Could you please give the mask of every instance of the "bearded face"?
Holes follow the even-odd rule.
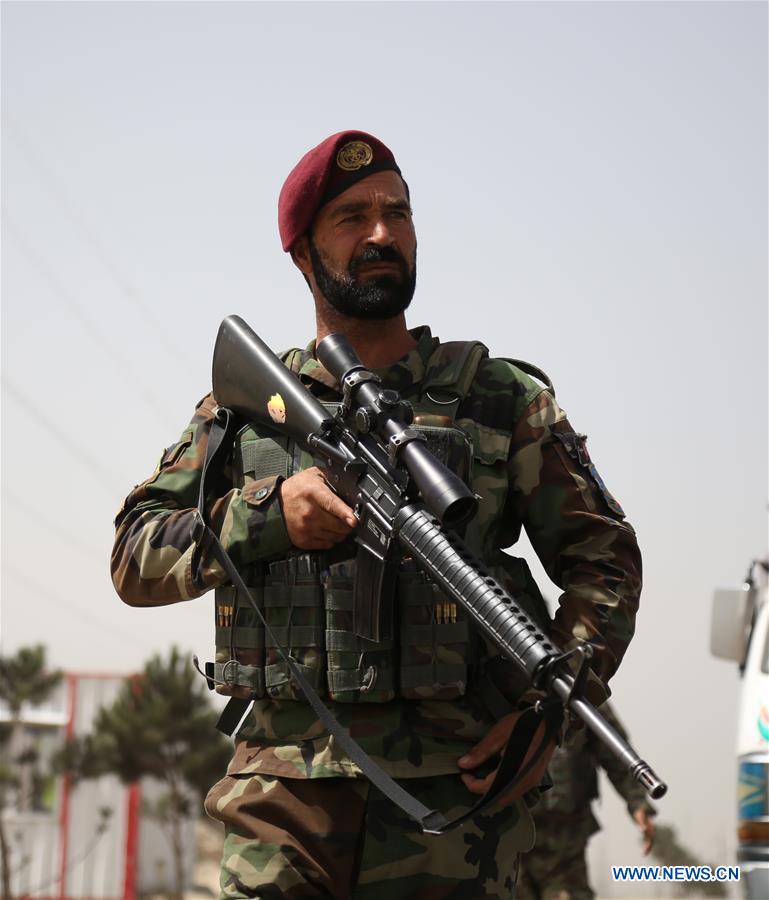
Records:
[[[340,313],[351,318],[365,320],[385,320],[395,317],[407,309],[413,297],[416,284],[416,246],[411,268],[401,253],[393,246],[368,246],[350,261],[345,271],[339,274],[333,271],[329,260],[310,237],[309,250],[314,274],[318,287],[329,304]]]

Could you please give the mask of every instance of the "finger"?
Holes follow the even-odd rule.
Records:
[[[335,545],[343,541],[348,537],[350,530],[346,529],[342,532],[336,530],[318,529],[313,534],[313,538],[319,540],[328,542]]]
[[[325,481],[315,489],[315,498],[318,506],[323,510],[344,523],[351,529],[357,525],[357,520],[351,508],[328,487]]]
[[[653,847],[655,839],[656,830],[654,824],[651,822],[648,828],[645,833],[646,840],[645,845],[645,854],[649,853]]]
[[[486,793],[491,786],[496,774],[496,770],[480,780],[469,773],[462,773],[460,776],[467,789],[472,793],[482,795]]]
[[[314,511],[314,515],[312,524],[313,530],[327,532],[337,537],[346,537],[351,533],[352,529],[347,523],[321,509],[317,508]]]
[[[509,735],[507,731],[498,728],[495,725],[480,742],[458,760],[458,765],[462,768],[474,769],[493,756],[499,753],[504,746]]]

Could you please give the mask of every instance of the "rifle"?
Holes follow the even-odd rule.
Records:
[[[317,358],[342,386],[342,400],[334,416],[296,378],[239,316],[230,316],[221,323],[215,346],[213,365],[213,391],[219,405],[280,435],[288,435],[324,465],[329,486],[355,511],[360,523],[355,538],[359,548],[354,589],[354,629],[360,636],[375,640],[388,639],[392,632],[392,601],[398,561],[409,555],[445,594],[462,605],[479,629],[548,697],[548,702],[579,717],[619,759],[653,799],[663,797],[668,786],[583,696],[592,648],[587,642],[564,654],[474,556],[456,532],[476,512],[477,500],[468,487],[429,452],[420,433],[411,427],[413,412],[395,391],[382,388],[380,378],[364,367],[343,335],[329,335],[316,346]],[[576,675],[569,663],[576,658]]]

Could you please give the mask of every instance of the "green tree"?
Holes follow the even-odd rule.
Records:
[[[14,656],[0,657],[0,698],[8,708],[9,720],[0,731],[0,861],[3,900],[10,900],[10,853],[7,835],[5,831],[3,811],[12,804],[25,808],[29,803],[35,780],[41,777],[37,770],[38,756],[35,746],[25,741],[22,709],[25,704],[37,705],[45,701],[60,683],[63,677],[61,672],[49,670],[46,663],[46,652],[43,644],[30,647],[21,647]]]
[[[230,744],[215,728],[216,714],[209,703],[205,683],[175,646],[165,660],[157,655],[147,662],[142,673],[126,680],[113,704],[98,711],[90,736],[69,742],[58,763],[76,779],[96,777],[108,773],[116,773],[126,784],[148,776],[161,782],[166,789],[154,804],[145,804],[143,811],[162,826],[170,842],[174,867],[175,897],[182,897],[184,881],[182,853],[182,820],[192,814],[194,802],[199,807],[209,787],[223,775],[231,752]]]

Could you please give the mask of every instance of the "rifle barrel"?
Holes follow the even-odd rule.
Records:
[[[546,677],[547,684],[539,685],[542,672],[548,672],[546,665],[559,651],[499,583],[492,577],[457,536],[448,532],[423,509],[413,506],[402,509],[396,517],[396,533],[399,541],[445,593],[460,603],[496,646],[518,664],[534,683],[552,692],[578,716],[623,763],[632,776],[643,785],[653,799],[657,799],[666,793],[667,787],[650,767],[604,719],[591,703],[573,694],[574,677],[561,669]]]

